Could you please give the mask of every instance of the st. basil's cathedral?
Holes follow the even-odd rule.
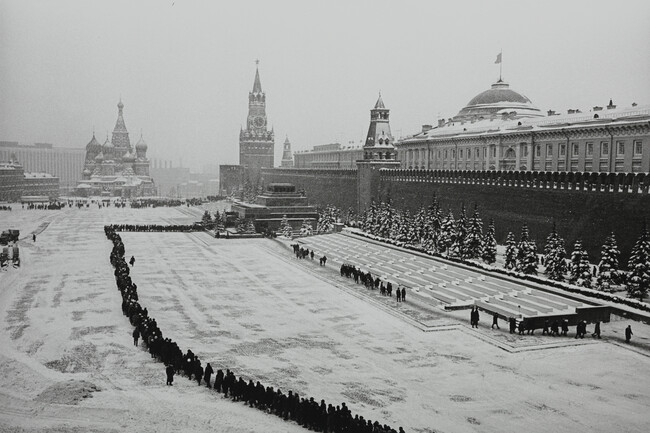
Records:
[[[121,100],[118,104],[118,116],[110,141],[107,136],[105,143],[101,144],[97,141],[94,132],[92,139],[86,146],[86,156],[82,179],[77,186],[77,190],[80,195],[87,196],[134,197],[151,196],[156,194],[155,184],[149,173],[150,162],[146,155],[148,145],[144,142],[142,134],[134,149],[131,145],[129,134],[124,122],[123,113],[124,105]]]

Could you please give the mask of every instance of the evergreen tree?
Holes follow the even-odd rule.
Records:
[[[323,209],[319,209],[318,215],[319,215],[316,232],[319,233],[329,233],[333,232],[334,228],[334,224],[336,221],[336,216],[338,212],[338,209],[332,206],[328,206]]]
[[[465,258],[474,259],[480,257],[483,246],[483,240],[482,221],[479,215],[477,206],[475,204],[474,212],[469,221],[467,234],[463,248],[463,255]]]
[[[597,281],[597,288],[602,291],[612,291],[612,284],[615,284],[619,282],[619,262],[620,252],[618,249],[614,233],[612,232],[607,238],[601,250],[601,259],[598,266],[599,270]]]
[[[466,214],[466,210],[464,204],[462,204],[460,214],[458,219],[456,222],[456,244],[452,247],[459,252],[455,255],[462,257],[464,256],[464,247],[468,232],[468,222]]]
[[[421,205],[417,212],[413,218],[413,225],[412,243],[413,245],[422,244],[424,238],[425,228],[427,220],[427,213],[424,207]]]
[[[211,216],[209,212],[206,210],[203,215],[202,218],[202,222],[203,226],[208,227],[208,228],[212,226],[213,221]]]
[[[629,297],[636,298],[642,301],[648,294],[650,287],[650,237],[645,222],[641,234],[633,248],[628,263],[629,274],[628,279],[628,287],[627,289]]]
[[[515,238],[513,233],[509,232],[507,236],[506,244],[505,259],[504,267],[507,269],[514,269],[516,266],[517,250],[517,246]]]
[[[592,279],[591,268],[586,251],[583,248],[581,240],[576,240],[573,251],[571,255],[571,261],[569,270],[570,274],[569,281],[573,284],[585,287],[590,288]]]
[[[235,226],[238,233],[245,233],[246,229],[245,222],[246,224],[245,220],[238,217],[237,218],[235,222]]]
[[[217,210],[215,213],[214,219],[214,223],[215,229],[217,232],[221,232],[225,230],[225,211],[223,217]]]
[[[427,208],[423,235],[422,246],[428,251],[439,252],[438,243],[438,239],[440,235],[441,226],[443,218],[436,196],[434,194],[432,204]]]
[[[300,231],[300,235],[303,236],[311,236],[313,233],[313,228],[310,222],[303,220]]]
[[[283,215],[280,225],[279,229],[280,235],[282,235],[286,237],[291,238],[293,237],[293,230],[290,224],[286,215]]]
[[[256,228],[254,222],[255,221],[251,218],[247,220],[246,221],[244,231],[244,233],[249,234],[255,234],[256,232]]]
[[[566,252],[564,240],[557,234],[556,225],[554,222],[552,231],[547,238],[544,250],[545,275],[550,279],[556,281],[564,281],[565,275],[567,271]]]
[[[381,237],[386,238],[391,238],[391,234],[393,230],[392,226],[394,223],[395,215],[396,213],[391,204],[389,203],[382,202],[379,207],[379,210],[376,223],[376,233],[372,233]]]
[[[494,221],[495,220],[491,219],[489,224],[488,229],[483,239],[483,248],[481,252],[481,257],[486,264],[492,264],[496,262],[497,250],[497,242],[495,236],[495,230]]]
[[[537,251],[536,244],[530,240],[528,228],[526,223],[523,223],[520,241],[517,247],[516,262],[515,268],[516,270],[525,274],[530,274],[537,275]]]
[[[456,227],[455,220],[453,214],[451,210],[449,210],[448,214],[442,222],[438,239],[438,250],[442,253],[447,252],[448,255],[453,254],[452,246],[456,243],[457,239]]]

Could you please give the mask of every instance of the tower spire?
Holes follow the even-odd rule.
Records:
[[[255,62],[256,64],[256,72],[253,89],[253,93],[261,93],[262,91],[260,79],[259,75],[259,71],[258,64],[259,66],[259,61],[257,58]]]

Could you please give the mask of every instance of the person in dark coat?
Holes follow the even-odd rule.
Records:
[[[198,359],[194,362],[196,362],[194,371],[195,377],[196,381],[197,379],[197,383],[199,386],[202,379],[204,370],[203,369],[199,360]]]
[[[134,344],[134,346],[138,346],[138,340],[140,336],[140,333],[138,327],[135,327],[133,333],[132,333]]]
[[[512,317],[510,317],[509,320],[509,328],[510,334],[514,334],[516,330],[516,319]]]
[[[401,292],[402,303],[403,302],[404,302],[406,298],[406,291],[404,287],[402,287]]]
[[[166,368],[166,372],[167,380],[166,385],[173,385],[173,380],[175,372],[175,371],[172,365],[170,363]]]
[[[597,321],[595,325],[594,332],[592,333],[592,337],[596,337],[599,339],[601,338],[601,334],[600,321]]]
[[[626,329],[625,328],[625,333],[626,343],[629,343],[633,334],[631,329],[631,325],[628,325]]]
[[[497,313],[493,313],[493,320],[491,328],[494,329],[495,325],[497,329],[501,329],[500,328],[498,324],[498,315]]]
[[[129,262],[131,266],[133,266],[135,262],[135,259],[133,255],[132,257],[131,257]]]
[[[204,381],[206,382],[206,386],[209,388],[211,388],[211,381],[210,383],[211,377],[214,372],[210,364],[211,363],[207,363],[204,373]]]

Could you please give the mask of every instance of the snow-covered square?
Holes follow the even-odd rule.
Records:
[[[319,267],[317,261],[295,259],[286,242],[266,239],[215,239],[204,233],[123,233],[127,256],[137,259],[131,273],[141,299],[166,336],[213,365],[277,388],[337,405],[345,401],[352,413],[413,432],[595,431],[647,431],[650,401],[649,352],[646,342],[629,349],[620,343],[625,320],[603,324],[604,339],[511,352],[502,349],[479,335],[506,335],[508,330],[490,330],[487,322],[476,333],[464,325],[466,313],[430,312],[432,327],[426,333],[384,303],[378,303],[338,273],[336,266]],[[150,431],[297,432],[305,429],[226,398],[181,376],[168,388],[163,365],[153,360],[143,347],[134,347],[128,318],[123,317],[109,256],[112,246],[103,233],[104,224],[183,224],[201,219],[202,208],[90,208],[55,211],[17,210],[0,215],[1,227],[21,229],[21,266],[0,273],[0,307],[1,331],[0,430],[21,432],[52,431]],[[648,342],[648,326],[632,321],[635,341]],[[379,262],[382,256],[374,255],[368,261]]]

